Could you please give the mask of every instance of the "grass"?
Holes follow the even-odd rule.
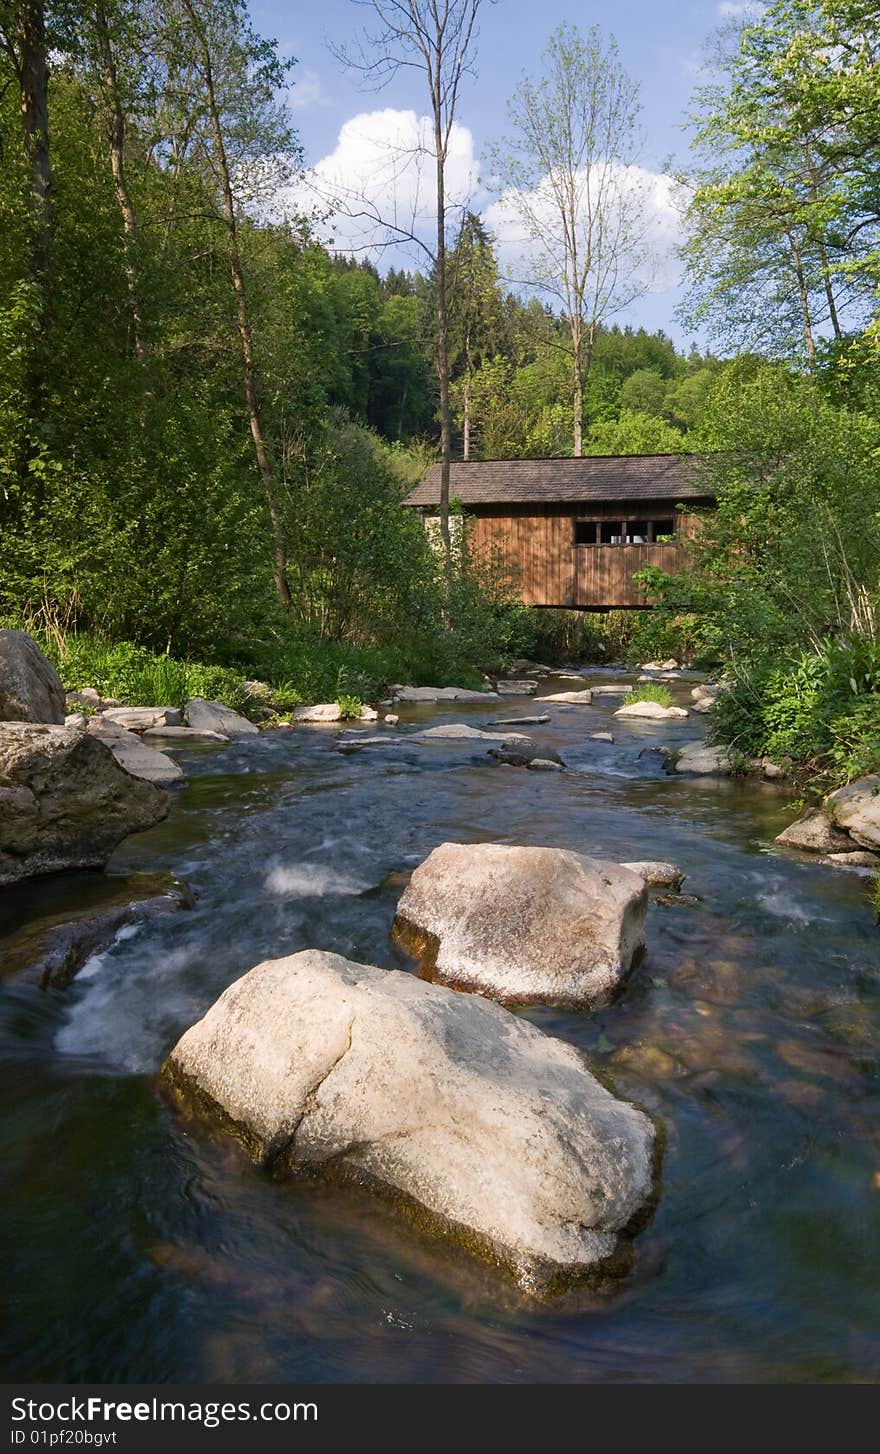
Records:
[[[638,685],[630,690],[623,699],[623,706],[641,702],[651,702],[666,707],[674,706],[674,699],[669,689],[661,684],[653,683],[647,683]]]

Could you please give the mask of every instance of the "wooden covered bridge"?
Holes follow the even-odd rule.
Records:
[[[472,544],[476,550],[499,546],[516,570],[523,600],[531,605],[596,610],[645,607],[648,603],[633,581],[633,574],[653,564],[671,572],[684,567],[684,543],[698,528],[697,510],[715,503],[694,457],[674,455],[456,462],[451,465],[450,498],[459,501],[473,522]],[[403,504],[422,510],[427,521],[438,516],[441,465],[435,463]]]

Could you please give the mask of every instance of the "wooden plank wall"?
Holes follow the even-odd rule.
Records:
[[[676,519],[676,534],[686,539],[700,527],[698,517],[675,511],[673,501],[660,501],[647,500],[628,504],[592,504],[582,507],[566,506],[481,507],[479,513],[472,512],[474,550],[500,549],[516,569],[523,599],[527,604],[588,609],[608,609],[646,606],[646,601],[632,581],[633,573],[651,564],[673,572],[683,567],[686,553],[680,544],[601,546],[574,546],[574,519]]]

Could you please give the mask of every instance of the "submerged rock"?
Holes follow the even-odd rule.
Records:
[[[560,772],[564,770],[564,765],[559,759],[559,761],[545,757],[536,757],[526,764],[529,770],[538,771],[545,771]]]
[[[398,905],[394,931],[401,942],[436,980],[475,990],[504,1002],[587,1005],[606,1001],[643,951],[647,887],[642,879],[622,866],[558,848],[446,843],[436,848],[415,871]]]
[[[65,726],[0,723],[0,885],[73,867],[103,867],[115,847],[125,837],[154,825],[168,815],[169,797],[163,790],[124,771],[102,740],[91,734]]]
[[[559,754],[545,746],[540,746],[526,737],[508,740],[501,748],[493,747],[489,749],[489,753],[503,764],[519,767],[532,767],[537,761],[547,762],[554,766],[561,768],[565,765]]]
[[[538,682],[534,680],[497,680],[496,689],[499,695],[503,696],[512,695],[532,695],[538,690]]]
[[[687,876],[684,870],[672,863],[663,861],[638,861],[623,863],[623,867],[639,875],[648,885],[669,889],[678,890]]]
[[[856,843],[867,848],[880,848],[880,774],[873,774],[850,783],[834,792],[826,800],[826,809],[835,826],[845,830]]]
[[[830,853],[820,861],[838,867],[865,869],[872,871],[880,870],[880,855],[865,850]]]
[[[259,729],[251,722],[240,714],[219,703],[211,702],[199,697],[194,697],[186,702],[183,712],[184,724],[195,729],[218,732],[228,737],[256,734]]]
[[[0,634],[0,721],[17,721],[35,723],[64,724],[66,706],[64,688],[56,670],[46,658],[32,637],[21,630],[1,629]]]
[[[621,1235],[650,1199],[654,1130],[644,1113],[613,1096],[591,1075],[578,1051],[484,999],[462,995],[397,971],[381,970],[316,950],[260,964],[229,987],[200,1021],[181,1037],[162,1069],[163,1080],[176,1099],[236,1135],[253,1159],[278,1174],[324,1174],[382,1191],[426,1227],[509,1269],[531,1291],[592,1269],[616,1253]]]
[[[664,720],[678,718],[686,718],[689,714],[686,708],[671,706],[667,706],[651,701],[638,701],[621,706],[615,711],[614,715],[619,718],[641,718],[657,720]]]
[[[813,853],[826,854],[836,851],[845,851],[852,846],[848,835],[833,825],[825,811],[821,807],[809,810],[776,837],[775,842],[783,846]]]
[[[589,740],[597,741],[610,744],[613,744],[614,740],[613,734],[609,732],[600,731],[589,734]]]
[[[3,975],[19,974],[36,981],[41,988],[65,988],[91,956],[110,947],[120,930],[189,907],[194,899],[185,886],[167,874],[142,874],[119,880],[119,888],[109,902],[84,909],[74,915],[55,915],[32,922],[0,942],[0,965]]]

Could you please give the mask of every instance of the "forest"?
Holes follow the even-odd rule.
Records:
[[[616,194],[614,244],[591,239],[586,261],[556,256],[546,217],[523,216],[535,246],[529,287],[505,279],[492,234],[475,211],[441,206],[424,269],[382,265],[331,248],[316,213],[274,205],[309,168],[282,97],[297,69],[254,26],[241,0],[110,0],[105,4],[3,0],[0,28],[0,617],[34,632],[65,672],[130,699],[205,691],[241,705],[245,678],[270,682],[279,706],[343,691],[366,698],[389,680],[477,682],[482,672],[521,656],[672,654],[726,673],[733,684],[716,713],[715,731],[747,752],[772,752],[840,780],[880,765],[876,618],[880,548],[878,380],[880,28],[870,0],[779,0],[717,34],[710,81],[691,98],[692,166],[675,177],[688,291],[679,322],[707,342],[681,354],[667,336],[615,321],[638,304],[636,202]],[[570,618],[524,608],[504,560],[470,557],[466,543],[438,555],[400,500],[433,459],[679,452],[701,453],[719,500],[686,576],[644,581],[661,608],[629,618]],[[628,163],[638,98],[622,58],[600,31],[562,26],[549,37],[541,72],[512,95],[509,184],[590,173],[600,155]],[[477,0],[457,0],[435,57],[454,81],[436,116],[438,176],[464,68],[478,60]],[[559,117],[592,115],[576,155],[564,152]],[[412,2],[410,44],[431,43],[429,8]]]

